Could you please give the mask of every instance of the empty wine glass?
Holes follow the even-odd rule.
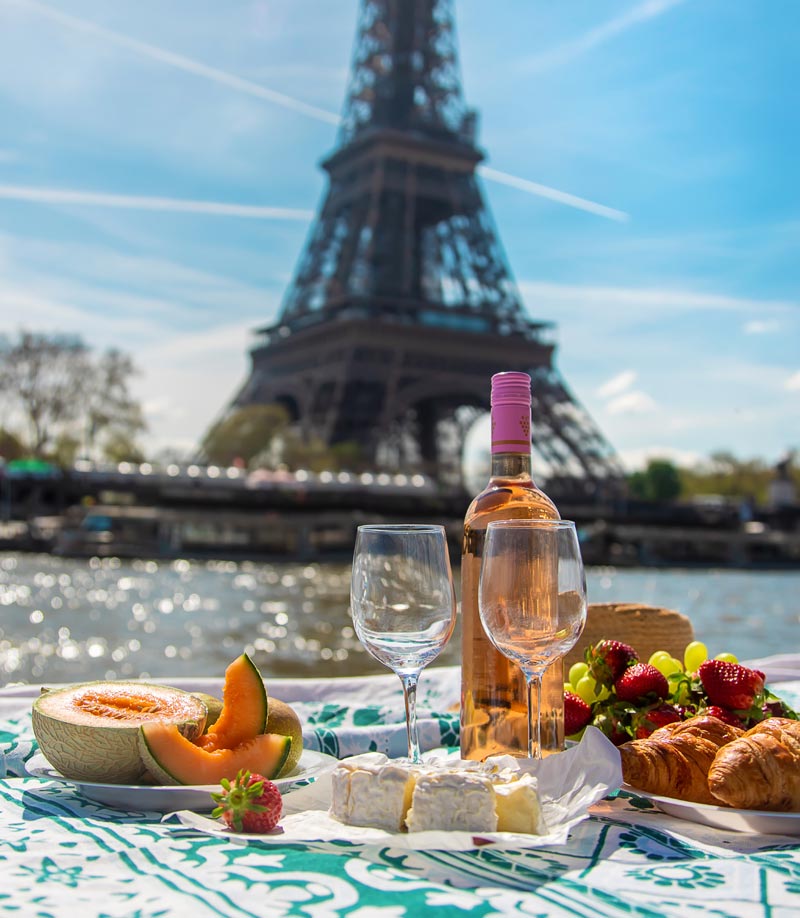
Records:
[[[519,666],[526,678],[529,725],[528,754],[529,758],[541,758],[541,721],[540,717],[542,676],[549,665],[572,648],[583,630],[586,618],[586,593],[585,574],[575,526],[572,521],[512,519],[490,522],[487,529],[482,561],[479,590],[479,613],[485,631],[496,648]]]
[[[456,601],[444,527],[435,525],[390,525],[373,524],[358,526],[351,580],[351,613],[357,635],[369,653],[399,676],[403,685],[408,741],[408,758],[413,762],[421,761],[416,716],[416,689],[421,670],[437,656],[450,638],[455,624]]]

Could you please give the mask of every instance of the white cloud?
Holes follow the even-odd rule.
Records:
[[[597,396],[605,401],[604,409],[607,415],[613,416],[640,415],[650,414],[656,410],[657,404],[653,398],[642,390],[632,388],[638,377],[637,371],[629,368],[616,374],[600,386],[597,391]]]
[[[236,393],[247,371],[247,343],[250,323],[232,323],[215,327],[193,334],[174,334],[153,347],[143,349],[135,356],[143,372],[137,386],[137,396],[143,405],[149,429],[147,439],[149,448],[159,449],[173,446],[184,449],[192,443],[196,447],[204,433]]]
[[[759,320],[748,321],[743,327],[744,333],[749,335],[770,334],[780,331],[780,323],[775,320]]]
[[[637,378],[637,373],[632,370],[625,370],[614,376],[598,388],[597,393],[601,398],[610,398],[623,392],[631,387]]]
[[[44,289],[35,289],[28,285],[16,284],[0,279],[0,320],[7,332],[23,329],[34,331],[56,331],[71,333],[80,333],[94,320],[89,311],[64,299],[52,295]],[[129,336],[133,330],[132,323],[115,321],[113,316],[109,316],[109,325],[107,329],[112,337],[117,334]]]
[[[798,303],[785,300],[757,300],[701,291],[666,288],[608,286],[604,285],[575,285],[533,281],[525,281],[519,284],[525,298],[544,303],[552,302],[597,307],[638,308],[691,311],[699,309],[729,311],[773,310],[781,312],[798,308]]]
[[[657,406],[655,401],[651,397],[645,393],[640,391],[631,391],[623,394],[609,401],[606,407],[606,411],[611,415],[626,414],[646,414],[655,410]]]
[[[247,339],[252,329],[251,321],[241,321],[218,325],[193,333],[181,330],[166,338],[154,343],[148,349],[147,360],[155,365],[168,362],[172,365],[188,364],[194,366],[197,360],[213,358],[216,362],[224,355],[233,353],[239,361],[246,352]],[[204,373],[207,365],[202,366]]]
[[[800,391],[800,371],[797,371],[786,379],[784,383],[784,388],[789,391]]]
[[[135,254],[102,245],[72,241],[52,242],[0,233],[0,320],[8,321],[16,309],[29,325],[60,321],[69,326],[74,322],[91,322],[94,312],[102,310],[105,322],[93,330],[93,334],[108,330],[105,323],[112,323],[111,334],[142,335],[148,339],[165,325],[199,324],[198,311],[204,315],[228,314],[233,307],[241,316],[253,316],[258,324],[269,321],[275,306],[269,291],[239,280],[235,277],[185,265],[160,256]]]
[[[620,460],[629,472],[644,469],[651,460],[660,459],[665,459],[680,467],[693,467],[702,462],[704,457],[696,451],[678,449],[667,446],[654,446],[643,448],[634,448],[623,450],[619,453]]]
[[[172,401],[170,397],[164,394],[160,394],[146,399],[142,404],[142,409],[147,417],[153,419],[160,418],[169,414],[172,409]]]

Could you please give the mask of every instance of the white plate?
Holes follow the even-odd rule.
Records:
[[[800,835],[800,812],[784,813],[780,812],[739,809],[692,802],[652,794],[623,784],[620,788],[624,791],[653,802],[662,812],[680,819],[716,828],[752,834],[774,834],[792,836]]]
[[[75,786],[85,797],[115,809],[166,813],[178,810],[191,810],[197,812],[209,812],[215,805],[209,794],[219,790],[219,785],[164,786],[107,784],[66,779],[49,763],[42,753],[37,753],[25,764],[29,775],[62,782]],[[298,782],[315,778],[336,765],[338,760],[329,755],[306,749],[302,753],[297,766],[290,775],[273,781],[284,794]]]

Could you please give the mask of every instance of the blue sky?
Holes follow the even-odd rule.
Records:
[[[800,448],[800,59],[800,2],[789,0],[455,0],[466,101],[480,111],[479,141],[487,153],[482,186],[531,317],[558,323],[558,367],[630,468],[654,454],[691,462],[719,449],[775,462],[788,448]],[[148,447],[190,449],[247,375],[251,331],[274,319],[325,186],[317,162],[334,147],[356,27],[358,0],[117,0],[0,0],[0,330],[78,331],[95,348],[118,346],[132,354],[143,372],[135,386],[148,414]]]

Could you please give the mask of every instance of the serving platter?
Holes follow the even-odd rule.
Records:
[[[621,790],[652,802],[659,810],[676,818],[715,828],[751,834],[774,834],[788,836],[800,836],[800,812],[782,812],[739,809],[722,806],[698,803],[652,794],[622,783]]]
[[[187,785],[172,786],[107,784],[67,779],[50,764],[42,753],[37,753],[26,764],[27,772],[33,776],[73,785],[86,798],[115,809],[140,812],[144,811],[166,813],[178,810],[190,810],[196,812],[210,812],[215,806],[210,794],[220,789],[218,785]],[[297,765],[290,775],[273,780],[283,794],[299,783],[313,780],[334,767],[338,760],[329,755],[312,750],[304,749]]]

